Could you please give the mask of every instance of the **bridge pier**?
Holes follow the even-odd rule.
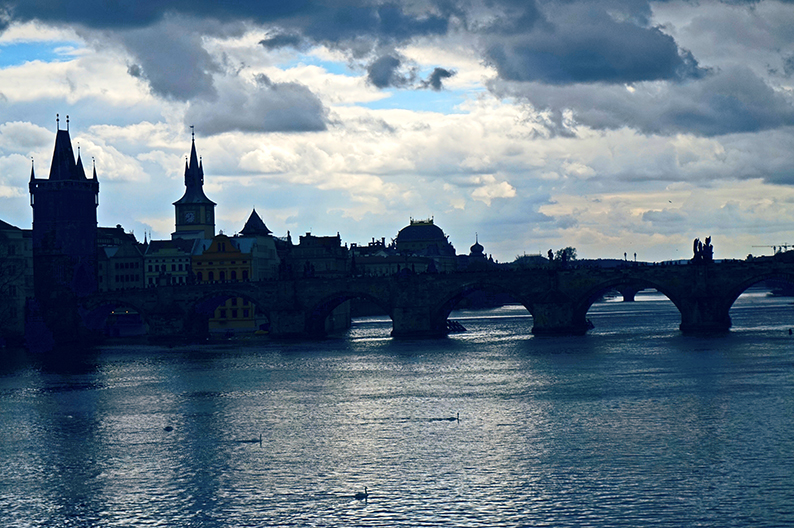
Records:
[[[536,335],[583,335],[587,332],[588,328],[587,322],[585,314],[575,309],[574,303],[570,302],[544,302],[540,303],[534,303],[531,307],[534,322],[532,333]]]
[[[149,337],[154,339],[175,338],[191,335],[190,332],[196,330],[196,328],[191,328],[191,324],[187,322],[187,318],[185,312],[174,305],[154,312],[150,312],[148,318],[149,328],[148,333]]]
[[[269,314],[270,328],[270,335],[279,338],[299,338],[312,337],[311,330],[307,328],[307,315],[303,310],[297,309],[287,310],[289,309],[282,309],[280,310],[271,310]]]
[[[635,287],[626,285],[624,286],[618,286],[617,291],[623,296],[623,302],[635,302],[635,295],[642,289]]]
[[[699,296],[679,299],[678,305],[681,315],[681,323],[679,327],[682,333],[688,334],[711,333],[718,333],[727,332],[732,324],[729,314],[730,304],[725,303],[721,298]]]
[[[392,313],[393,329],[391,335],[396,338],[435,338],[447,336],[446,321],[439,321],[435,318],[428,307],[420,306],[401,306],[395,308]]]

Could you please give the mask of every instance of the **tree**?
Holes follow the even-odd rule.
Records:
[[[570,262],[576,260],[577,256],[575,248],[569,246],[569,247],[562,248],[556,251],[555,256],[555,260],[561,262]]]

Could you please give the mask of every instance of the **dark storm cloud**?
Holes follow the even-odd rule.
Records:
[[[233,131],[250,132],[271,132],[276,131],[299,132],[326,130],[327,110],[319,99],[306,86],[296,83],[276,83],[264,75],[258,75],[255,83],[247,83],[236,77],[226,78],[219,83],[218,96],[214,99],[199,99],[191,102],[185,117],[186,124],[193,125],[204,134],[210,135]]]
[[[209,97],[215,94],[213,74],[221,71],[220,67],[203,47],[200,33],[181,31],[182,25],[176,20],[167,20],[150,27],[117,32],[112,38],[122,43],[129,53],[134,57],[136,62],[127,69],[131,76],[147,80],[152,92],[165,98],[184,101],[197,97]]]
[[[435,91],[439,91],[443,88],[442,84],[442,80],[449,78],[455,75],[457,73],[455,71],[451,71],[443,68],[437,67],[433,71],[427,80],[423,82],[423,87],[428,87]]]
[[[315,4],[310,0],[228,0],[221,2],[213,0],[119,0],[110,2],[106,0],[0,0],[0,12],[4,6],[14,20],[21,21],[37,20],[54,23],[77,24],[96,29],[112,29],[146,27],[160,21],[167,15],[182,15],[199,18],[210,18],[221,21],[250,20],[261,22],[267,22],[313,10]]]
[[[586,7],[585,3],[577,3],[568,8],[555,11],[544,23],[534,25],[530,31],[505,35],[497,30],[501,27],[498,23],[483,39],[487,59],[497,70],[500,78],[512,81],[534,81],[552,84],[595,83],[626,83],[649,80],[678,80],[702,76],[704,72],[690,53],[679,48],[674,39],[657,28],[639,26],[631,21],[619,20],[602,10]],[[513,21],[507,21],[508,27],[512,27]]]
[[[449,21],[445,15],[435,13],[430,9],[413,13],[409,13],[396,3],[388,3],[381,5],[369,5],[365,0],[356,5],[343,5],[339,7],[325,7],[316,11],[310,22],[302,27],[302,33],[316,41],[328,43],[361,38],[370,38],[385,42],[403,42],[415,36],[432,35],[440,35],[446,33]]]
[[[410,75],[405,75],[400,73],[399,69],[402,63],[401,59],[393,55],[387,55],[377,59],[367,67],[367,77],[369,82],[378,88],[399,87],[407,86],[411,79]]]
[[[701,80],[684,83],[652,83],[638,84],[633,94],[623,86],[590,86],[581,84],[570,86],[553,86],[536,83],[504,83],[497,80],[490,85],[497,94],[515,96],[529,101],[536,109],[557,112],[572,111],[576,123],[596,129],[615,129],[629,127],[647,134],[662,134],[691,133],[703,136],[714,136],[742,132],[753,132],[794,125],[794,108],[790,96],[774,90],[747,67],[732,67],[712,74]]]
[[[278,33],[270,37],[261,40],[259,43],[268,50],[272,50],[287,47],[298,49],[302,48],[304,44],[303,38],[297,34]]]
[[[221,22],[249,21],[262,24],[276,23],[301,29],[303,34],[317,41],[333,41],[368,36],[402,41],[415,35],[442,34],[447,30],[448,17],[431,4],[418,8],[410,4],[403,6],[398,2],[326,0],[231,0],[220,2],[213,0],[119,0],[111,3],[106,0],[0,0],[0,13],[7,10],[12,20],[23,22],[33,20],[59,24],[76,24],[95,29],[118,29],[146,27],[158,23],[169,15],[200,19],[211,19]]]

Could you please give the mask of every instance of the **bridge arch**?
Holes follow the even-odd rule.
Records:
[[[214,284],[211,290],[204,292],[189,304],[185,313],[184,328],[200,334],[208,334],[210,330],[210,319],[214,318],[217,309],[231,299],[241,299],[249,304],[247,308],[245,304],[229,309],[235,311],[239,310],[243,318],[251,320],[250,332],[259,330],[261,326],[268,326],[272,318],[272,307],[265,302],[256,295],[249,292],[249,288],[234,288],[234,282],[219,288]],[[257,324],[257,313],[261,314],[268,321]],[[245,310],[251,310],[249,314],[244,314]]]
[[[347,301],[355,299],[362,299],[370,302],[376,305],[384,311],[393,320],[391,305],[388,301],[368,292],[346,289],[325,296],[315,303],[307,313],[306,324],[306,329],[309,336],[316,338],[326,337],[328,329],[325,323],[335,310]]]
[[[461,302],[465,298],[475,292],[484,292],[507,296],[515,302],[522,305],[532,316],[532,303],[521,295],[516,293],[515,288],[511,288],[500,282],[481,279],[477,279],[458,284],[443,295],[432,311],[430,324],[432,329],[439,334],[447,334],[447,321],[451,313]]]
[[[142,329],[142,333],[147,333],[152,326],[152,317],[142,304],[121,297],[111,296],[105,296],[97,298],[92,298],[82,305],[80,312],[82,322],[86,329],[96,332],[109,333],[109,337],[120,337],[120,332],[115,332],[107,326],[109,319],[116,310],[123,308],[129,308],[136,312],[140,318]]]
[[[613,289],[627,288],[632,290],[641,291],[647,289],[654,289],[669,299],[676,307],[681,314],[682,311],[681,300],[676,292],[672,290],[665,285],[649,279],[630,276],[624,276],[615,278],[600,283],[583,292],[575,301],[574,313],[576,318],[585,318],[592,305],[606,292]]]
[[[789,273],[777,270],[753,274],[754,275],[745,278],[729,289],[726,295],[726,301],[728,309],[734,304],[741,294],[751,287],[759,283],[769,280],[776,280],[789,283],[794,286],[794,273]]]

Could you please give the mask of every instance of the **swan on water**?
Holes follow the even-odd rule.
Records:
[[[367,500],[368,498],[368,489],[365,485],[364,490],[364,492],[357,492],[354,497],[355,499],[360,500]]]

